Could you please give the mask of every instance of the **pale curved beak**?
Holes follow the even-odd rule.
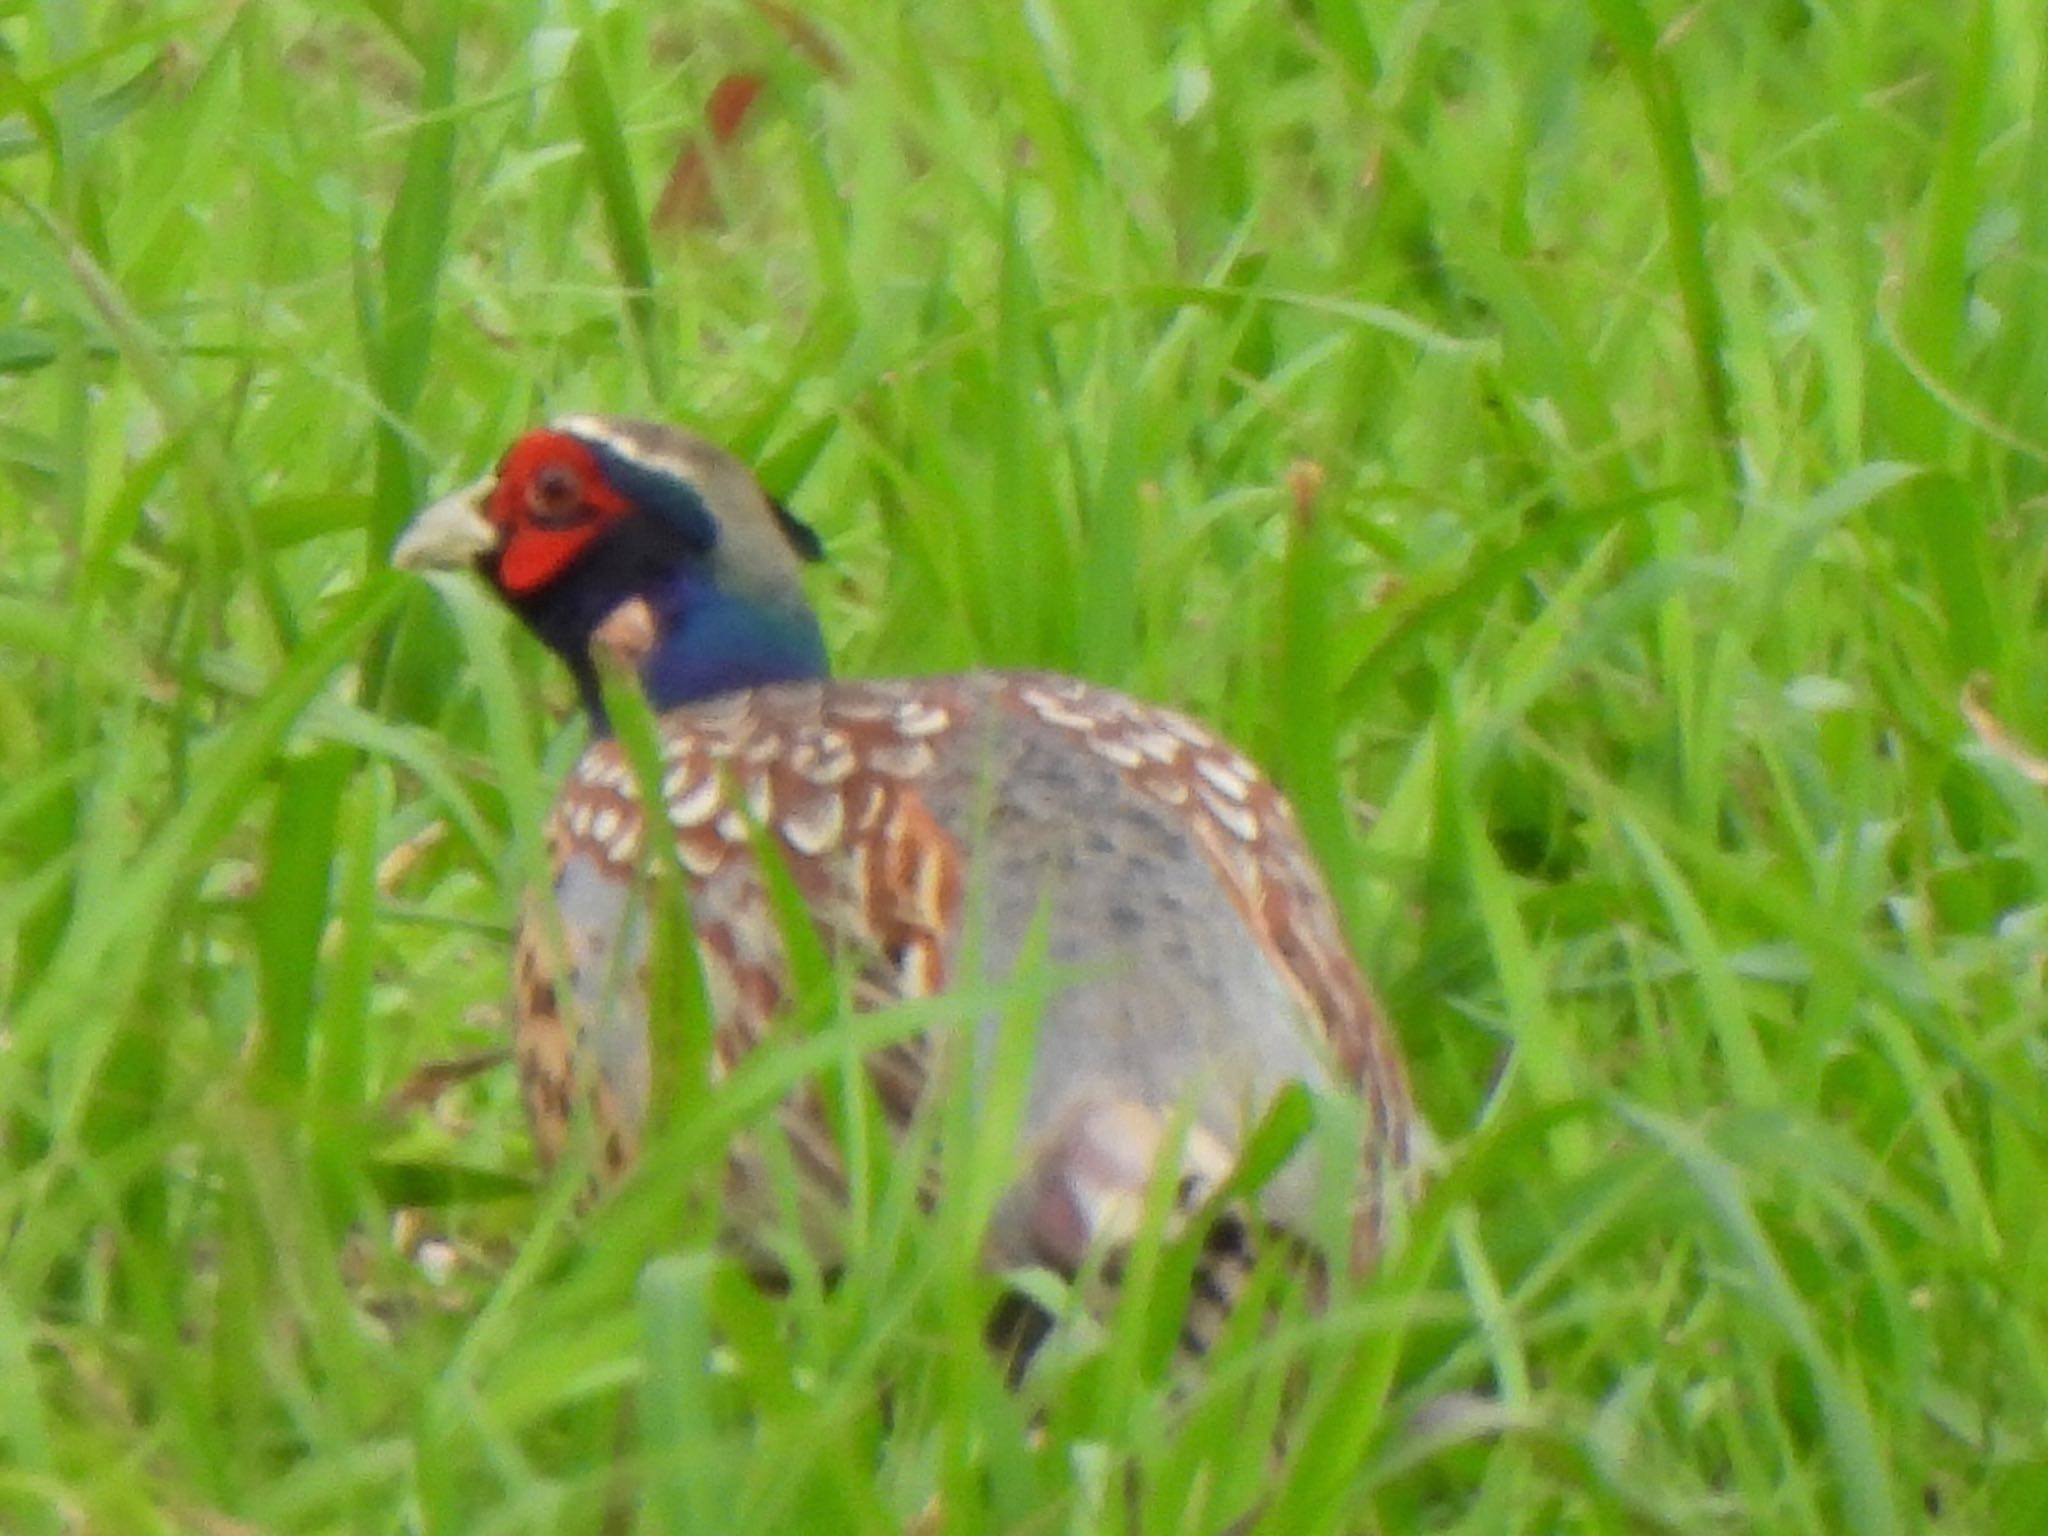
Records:
[[[416,514],[393,546],[390,556],[391,565],[403,570],[465,569],[496,547],[497,533],[481,510],[493,484],[487,477],[443,497]]]

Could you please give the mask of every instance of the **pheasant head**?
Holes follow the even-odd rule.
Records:
[[[495,587],[509,607],[569,667],[597,730],[605,732],[596,656],[607,650],[634,663],[656,711],[749,687],[824,677],[829,671],[822,634],[801,586],[800,565],[823,554],[816,533],[763,490],[743,464],[701,438],[663,425],[578,414],[517,438],[491,474],[429,506],[415,518],[393,549],[394,564],[411,569],[473,567]]]

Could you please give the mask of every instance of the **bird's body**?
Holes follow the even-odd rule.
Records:
[[[1045,1263],[1068,1272],[1127,1228],[1170,1144],[1184,1197],[1196,1199],[1226,1177],[1248,1130],[1289,1083],[1362,1104],[1357,1257],[1377,1248],[1385,1199],[1414,1159],[1414,1120],[1399,1054],[1343,941],[1333,906],[1281,795],[1245,758],[1191,719],[1053,674],[992,672],[880,682],[827,679],[792,573],[816,541],[717,449],[663,428],[574,417],[515,444],[492,485],[422,517],[469,518],[463,549],[575,671],[602,731],[591,652],[609,650],[635,665],[659,714],[660,804],[655,815],[624,750],[603,734],[581,758],[550,820],[555,909],[529,919],[521,940],[516,993],[521,1080],[543,1158],[558,1156],[572,1114],[594,1093],[608,1163],[630,1162],[649,1110],[647,874],[653,828],[685,874],[712,1015],[714,1075],[770,1040],[797,1002],[762,850],[781,862],[856,1001],[866,1008],[1036,971],[1051,984],[1037,1013],[1015,1176],[986,1243],[996,1264]],[[899,1126],[918,1112],[943,1061],[985,1076],[999,1058],[997,1010],[949,1040],[902,1042],[868,1059],[878,1101]],[[825,1207],[844,1187],[837,1150],[813,1101],[799,1093],[781,1115],[796,1168]],[[1301,1155],[1260,1190],[1260,1217],[1297,1230],[1307,1222],[1319,1171]],[[727,1218],[747,1247],[766,1250],[752,1224],[773,1220],[760,1169],[737,1147]],[[413,539],[413,564],[451,547],[447,529]],[[589,511],[587,540],[563,557],[558,545],[581,530],[571,494]],[[669,510],[649,529],[644,504],[666,498]]]

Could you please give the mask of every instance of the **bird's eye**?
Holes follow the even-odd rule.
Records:
[[[586,515],[582,486],[576,473],[567,466],[557,463],[542,465],[529,479],[527,485],[527,504],[532,521],[543,528],[558,528],[573,525]]]

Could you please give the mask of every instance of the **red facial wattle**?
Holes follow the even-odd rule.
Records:
[[[500,533],[496,573],[499,585],[509,594],[531,594],[552,582],[600,535],[629,511],[629,505],[606,481],[595,454],[586,442],[564,432],[534,431],[519,439],[504,456],[485,513]]]

